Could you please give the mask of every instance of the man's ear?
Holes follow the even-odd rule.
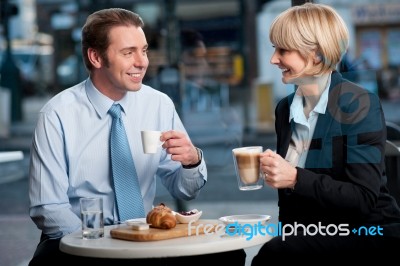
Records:
[[[88,58],[92,65],[96,68],[100,68],[102,65],[102,59],[98,52],[94,49],[93,48],[89,48],[87,51]]]

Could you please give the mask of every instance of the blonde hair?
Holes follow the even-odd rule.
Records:
[[[287,50],[296,50],[309,63],[314,52],[320,59],[319,63],[315,64],[307,64],[312,66],[305,69],[299,76],[305,73],[311,75],[319,75],[334,70],[346,52],[349,44],[349,35],[348,30],[343,20],[333,8],[327,5],[311,3],[306,3],[299,6],[294,6],[286,10],[276,17],[270,28],[269,38],[274,46]]]

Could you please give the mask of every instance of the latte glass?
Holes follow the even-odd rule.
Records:
[[[246,147],[236,148],[232,150],[232,151],[236,174],[239,190],[254,190],[261,189],[264,185],[264,179],[261,172],[260,167],[260,155],[263,150],[263,146],[250,146]]]

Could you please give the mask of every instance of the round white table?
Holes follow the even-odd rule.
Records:
[[[243,249],[262,244],[273,238],[269,234],[264,235],[256,234],[251,237],[248,235],[236,235],[232,236],[220,233],[210,234],[203,234],[156,241],[139,242],[126,240],[115,239],[110,236],[110,230],[119,225],[105,226],[105,233],[104,238],[87,240],[82,239],[81,231],[79,231],[63,237],[60,243],[60,250],[66,253],[74,255],[91,257],[106,258],[118,258],[122,259],[137,258],[147,258],[170,257],[198,255],[222,252]],[[217,220],[209,220],[215,223]]]

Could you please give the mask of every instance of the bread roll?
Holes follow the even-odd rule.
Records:
[[[159,205],[155,207],[147,214],[146,221],[151,227],[155,228],[166,229],[170,229],[175,227],[176,225],[176,218],[171,209],[166,206],[162,203],[159,204]]]

